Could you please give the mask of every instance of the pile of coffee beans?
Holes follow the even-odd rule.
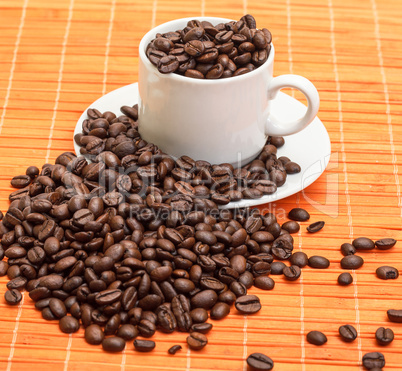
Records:
[[[0,213],[0,275],[9,277],[4,300],[11,305],[18,305],[22,299],[21,291],[25,289],[44,319],[58,321],[61,332],[71,334],[84,327],[86,341],[109,352],[119,352],[125,349],[127,341],[133,341],[133,349],[140,352],[151,352],[157,345],[150,339],[157,330],[168,333],[176,331],[188,332],[187,344],[190,349],[199,350],[208,345],[207,333],[213,328],[208,319],[223,319],[235,308],[239,314],[254,314],[261,310],[260,298],[247,292],[253,285],[264,290],[272,290],[275,286],[274,275],[281,275],[289,281],[298,280],[302,268],[326,269],[331,265],[327,258],[316,255],[308,257],[304,252],[293,252],[293,234],[300,230],[299,222],[307,222],[311,217],[305,209],[295,208],[288,212],[289,221],[279,224],[275,215],[254,209],[221,210],[218,206],[258,191],[268,184],[278,186],[278,174],[286,174],[291,160],[276,157],[276,148],[283,145],[283,138],[272,137],[257,159],[242,169],[233,169],[228,164],[213,165],[184,156],[175,161],[139,137],[136,124],[137,107],[123,107],[124,116],[117,117],[110,112],[88,111],[89,119],[83,123],[84,133],[76,136],[76,141],[85,146],[81,149],[93,162],[69,152],[59,155],[54,164],[44,164],[41,169],[30,165],[22,175],[15,176],[10,183],[18,189],[10,194],[10,204],[6,214]],[[390,238],[374,241],[365,237],[341,245],[341,269],[358,269],[364,262],[355,251],[386,250],[393,247],[397,241]],[[270,370],[274,363],[269,357],[260,353],[254,353],[246,360],[251,370]],[[384,367],[385,359],[381,353],[365,353],[362,362],[366,368]],[[393,330],[380,327],[375,334],[376,342],[384,347],[394,340]],[[377,276],[382,279],[396,279],[400,275],[395,267],[383,266],[377,269]],[[317,346],[328,342],[324,333],[312,329],[307,335],[307,341]],[[342,325],[338,331],[344,341],[353,341],[358,335],[352,325]],[[387,313],[390,321],[402,323],[402,310],[389,309]],[[345,271],[337,278],[340,285],[353,283],[353,277]],[[326,224],[320,220],[309,225],[310,233],[318,232]],[[173,355],[182,348],[174,344],[168,352]]]
[[[256,28],[256,21],[252,15],[248,14],[236,21],[214,25],[207,21],[191,20],[183,30],[175,30],[162,34],[157,34],[155,39],[150,42],[146,50],[146,54],[151,63],[155,65],[160,73],[176,73],[190,78],[207,79],[218,79],[238,76],[252,71],[262,65],[268,58],[270,52],[272,37],[270,31],[265,28],[260,30]]]
[[[205,161],[196,161],[184,155],[175,160],[164,153],[157,146],[142,139],[138,131],[138,106],[133,107],[123,106],[120,110],[125,114],[118,117],[110,111],[102,113],[95,109],[87,110],[88,118],[82,123],[82,133],[75,135],[75,142],[82,147],[79,152],[94,163],[86,166],[86,159],[80,155],[71,165],[73,176],[82,175],[83,185],[81,191],[91,196],[95,194],[102,197],[110,205],[119,203],[124,199],[132,199],[135,204],[145,198],[148,206],[159,212],[168,212],[172,209],[184,212],[191,210],[193,206],[212,205],[225,205],[232,201],[238,201],[242,199],[256,199],[275,193],[286,181],[288,174],[300,173],[301,169],[299,165],[284,156],[277,158],[277,149],[285,144],[282,137],[269,137],[266,145],[255,159],[242,168],[235,168],[230,164],[211,164]],[[14,184],[23,187],[29,184],[29,176],[13,179]],[[107,195],[105,190],[112,188],[102,183],[117,184]]]

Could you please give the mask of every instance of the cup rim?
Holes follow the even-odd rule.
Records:
[[[260,66],[248,73],[223,79],[201,79],[191,78],[174,73],[163,74],[158,71],[155,65],[151,63],[146,54],[146,48],[149,42],[146,42],[146,40],[155,38],[156,33],[158,33],[158,29],[171,25],[173,31],[174,25],[178,22],[187,22],[191,20],[211,21],[224,22],[234,21],[227,18],[216,17],[196,16],[194,17],[188,17],[175,19],[156,26],[147,32],[142,38],[139,45],[139,55],[140,59],[148,69],[151,68],[155,70],[159,75],[162,78],[172,79],[179,82],[191,81],[191,83],[207,85],[211,84],[236,82],[250,78],[263,70],[263,67],[273,63],[275,51],[272,41],[270,42],[271,49],[267,60]]]

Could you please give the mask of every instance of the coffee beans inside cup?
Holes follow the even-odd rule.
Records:
[[[233,21],[225,23],[213,24],[207,21],[191,20],[183,30],[176,30],[156,35],[154,40],[149,43],[146,50],[146,54],[151,63],[155,65],[162,74],[175,73],[191,78],[204,79],[218,79],[238,76],[252,71],[262,65],[268,59],[271,47],[272,34],[266,28],[258,29],[253,15],[247,14],[238,21]],[[294,168],[298,173],[297,164],[289,164],[289,171]]]

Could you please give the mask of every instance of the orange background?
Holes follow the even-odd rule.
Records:
[[[251,352],[263,352],[273,359],[277,370],[359,370],[362,354],[372,351],[382,351],[386,358],[386,369],[402,370],[402,324],[392,324],[387,320],[386,309],[402,309],[401,281],[380,281],[374,274],[378,266],[388,264],[402,269],[401,241],[392,250],[361,253],[365,260],[364,266],[353,273],[355,284],[345,287],[337,286],[336,279],[340,272],[340,245],[361,235],[375,239],[386,237],[401,239],[401,218],[402,110],[402,7],[399,0],[286,0],[202,0],[198,1],[164,0],[0,0],[0,207],[3,212],[8,208],[9,181],[13,176],[24,173],[27,166],[53,162],[60,152],[73,150],[72,135],[77,119],[89,104],[105,93],[138,80],[138,45],[142,36],[153,26],[177,18],[204,15],[238,19],[247,12],[255,16],[258,26],[270,28],[276,49],[275,74],[294,73],[308,77],[319,90],[321,101],[319,116],[330,134],[333,153],[328,169],[315,183],[303,192],[271,205],[280,215],[299,204],[311,213],[311,221],[324,220],[327,226],[318,234],[308,235],[303,222],[301,232],[295,238],[295,250],[303,250],[309,255],[320,254],[330,258],[331,267],[324,271],[304,268],[301,280],[289,283],[277,277],[274,291],[249,290],[260,296],[264,307],[257,315],[244,317],[233,312],[223,321],[215,321],[205,350],[189,352],[185,344],[186,333],[156,334],[157,348],[150,354],[137,354],[129,342],[124,354],[107,354],[99,347],[87,345],[83,339],[83,330],[70,336],[60,333],[57,323],[44,321],[25,292],[22,305],[8,308],[3,299],[7,278],[0,278],[0,370],[7,370],[100,370],[245,370],[245,359]],[[373,336],[379,326],[392,327],[396,338],[390,346],[378,347]],[[351,344],[341,342],[337,330],[339,325],[352,324],[359,330],[359,338]],[[329,339],[326,345],[318,347],[306,343],[305,334],[311,330],[323,330]],[[172,357],[166,353],[172,344],[182,344],[184,349]]]

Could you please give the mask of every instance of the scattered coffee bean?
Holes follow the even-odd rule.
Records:
[[[385,280],[392,279],[397,279],[399,276],[399,270],[391,266],[381,266],[376,269],[376,274],[378,278]]]
[[[338,276],[338,280],[337,280],[340,285],[345,286],[349,285],[353,282],[353,278],[351,274],[347,272],[343,273],[342,273]]]
[[[6,291],[4,296],[7,303],[7,304],[12,305],[16,305],[20,303],[22,299],[22,296],[19,290],[15,289],[11,289]]]
[[[265,371],[272,370],[274,366],[274,364],[273,360],[269,357],[261,353],[253,353],[248,356],[247,360],[247,364],[249,368],[250,371]]]
[[[200,350],[206,346],[208,342],[207,338],[204,334],[196,332],[191,332],[189,336],[188,336],[186,340],[189,347],[194,350]]]
[[[352,241],[352,243],[356,250],[370,250],[375,248],[375,244],[371,239],[364,237],[360,237]]]
[[[288,214],[289,219],[296,221],[306,221],[310,219],[310,217],[309,213],[305,210],[301,208],[293,208]]]
[[[286,264],[280,261],[274,261],[271,265],[271,270],[270,274],[273,275],[279,275],[283,274],[283,270],[287,267]]]
[[[351,325],[344,325],[339,327],[339,333],[343,341],[347,342],[351,342],[355,340],[357,337],[357,332],[355,328]]]
[[[293,253],[289,259],[289,261],[292,265],[296,265],[302,268],[308,265],[308,255],[303,252],[300,251]],[[272,270],[272,266],[271,264],[271,268]]]
[[[341,252],[344,256],[353,255],[356,253],[356,249],[355,248],[352,244],[348,243],[343,243],[341,246]]]
[[[102,342],[102,349],[108,352],[120,352],[124,350],[126,345],[126,344],[125,340],[119,337],[116,336],[110,337],[104,339]]]
[[[134,340],[134,349],[140,352],[148,352],[152,351],[155,347],[155,342],[150,340],[141,340],[135,339],[137,340]]]
[[[327,338],[324,333],[323,333],[319,331],[311,331],[307,334],[306,338],[309,343],[316,345],[322,345],[326,343],[327,342]]]
[[[327,258],[320,256],[311,256],[310,258],[309,256],[308,263],[309,267],[319,269],[325,269],[329,267],[330,266],[330,262]]]
[[[375,246],[379,249],[382,250],[386,250],[391,248],[395,245],[397,241],[395,239],[389,238],[383,238],[385,239],[381,239],[375,242]]]
[[[246,296],[241,296],[236,299],[235,306],[238,311],[243,314],[252,314],[257,313],[260,309],[261,311],[261,305],[260,300],[257,296],[253,295],[244,295]]]
[[[168,353],[172,355],[176,354],[177,352],[178,351],[182,349],[182,346],[180,345],[173,345],[170,349],[169,347]]]
[[[375,368],[377,368],[382,369],[385,365],[385,358],[383,354],[379,352],[373,352],[369,353],[366,353],[363,357],[362,359],[363,365],[366,369],[371,370]]]
[[[387,313],[388,317],[391,322],[402,323],[402,310],[399,310],[391,309],[387,311]]]
[[[75,318],[71,316],[67,316],[62,317],[59,322],[59,327],[62,332],[70,334],[78,331],[80,326],[79,321]]]
[[[287,265],[283,270],[283,274],[286,280],[293,281],[298,280],[301,274],[301,270],[300,267],[296,265],[293,265],[289,267]]]
[[[378,328],[375,334],[375,337],[379,345],[387,345],[391,343],[394,339],[394,332],[389,328],[379,327],[381,328]]]
[[[227,316],[230,312],[230,307],[228,304],[221,302],[217,302],[212,308],[210,312],[210,315],[212,319],[218,320],[222,319]]]
[[[254,281],[254,286],[260,289],[265,290],[271,290],[273,289],[275,285],[275,281],[271,278],[267,276],[258,276],[260,277],[256,277]]]
[[[85,328],[85,339],[87,343],[94,345],[98,345],[102,343],[104,339],[104,333],[99,325],[95,324],[92,324]]]
[[[311,233],[315,233],[319,231],[324,227],[325,223],[324,221],[319,221],[311,224],[307,227],[307,231]]]
[[[297,233],[300,229],[300,224],[295,221],[289,221],[282,224],[282,229],[286,230],[287,231],[291,234]]]
[[[341,259],[340,264],[343,270],[344,269],[357,269],[363,266],[364,262],[363,258],[359,257],[361,256],[353,255],[348,255]]]
[[[203,323],[199,324],[193,324],[190,329],[190,332],[197,332],[205,334],[209,332],[213,327],[213,325],[209,323]]]
[[[117,330],[116,334],[117,336],[122,338],[127,341],[133,340],[135,338],[139,335],[139,332],[137,327],[131,324],[124,324]]]

